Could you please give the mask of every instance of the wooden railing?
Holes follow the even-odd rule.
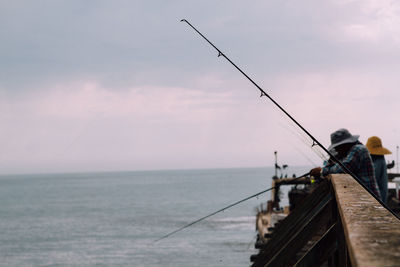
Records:
[[[260,252],[253,258],[254,266],[382,266],[400,266],[400,221],[382,206],[349,175],[340,174],[331,176],[320,184],[304,201],[276,226],[268,242],[260,246]]]

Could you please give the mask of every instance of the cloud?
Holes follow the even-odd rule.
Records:
[[[159,164],[173,151],[187,156],[196,149],[204,153],[208,146],[208,141],[214,128],[232,126],[225,124],[224,119],[232,120],[234,115],[229,113],[235,108],[235,101],[229,93],[223,92],[206,93],[202,91],[168,87],[152,87],[128,88],[122,91],[114,91],[108,88],[103,88],[98,84],[91,81],[57,86],[39,94],[35,92],[28,96],[14,95],[1,99],[0,122],[8,127],[2,132],[0,141],[3,148],[2,159],[6,164],[3,171],[16,168],[16,164],[35,162],[39,165],[43,162],[63,162],[64,166],[56,165],[58,169],[63,170],[72,162],[79,165],[78,159],[87,164],[86,169],[92,170],[96,169],[96,161],[103,161],[103,167],[116,168],[110,163],[120,161],[119,168],[129,169],[130,165],[123,162],[143,162],[133,164],[136,169],[151,168],[147,161],[154,160]]]
[[[396,122],[398,92],[399,42],[399,4],[394,1],[323,1],[308,0],[304,2],[254,1],[250,3],[239,1],[200,2],[176,1],[97,1],[95,5],[79,1],[55,2],[1,2],[0,7],[0,32],[4,37],[0,51],[0,121],[3,129],[0,136],[2,172],[15,171],[24,165],[26,171],[168,168],[264,165],[274,161],[271,151],[280,150],[291,165],[307,163],[289,143],[309,151],[303,143],[287,131],[288,122],[270,101],[258,98],[259,92],[206,42],[179,19],[187,18],[218,47],[325,144],[329,144],[329,133],[343,126],[363,136],[379,134],[389,147],[395,145],[399,137]]]
[[[207,1],[200,3],[173,1],[167,5],[162,1],[153,2],[137,1],[133,2],[121,1],[114,2],[98,1],[96,5],[74,1],[31,3],[27,1],[22,4],[2,4],[2,21],[0,32],[5,36],[0,53],[3,59],[0,65],[2,86],[16,90],[32,90],[32,84],[38,84],[37,88],[60,82],[68,83],[72,80],[97,80],[108,87],[123,88],[134,86],[187,86],[199,73],[231,75],[214,56],[216,52],[189,28],[178,21],[183,17],[188,19],[237,62],[255,72],[262,69],[274,74],[290,69],[352,64],[357,65],[360,59],[375,48],[359,42],[385,36],[398,36],[396,4],[383,0],[382,4],[372,1],[364,3],[356,1],[338,3],[334,2],[307,1],[300,6],[292,2],[281,3],[257,1],[251,4],[244,4],[240,1],[212,3]],[[359,41],[356,45],[334,50],[332,46],[344,41]],[[365,48],[360,52],[359,45]]]

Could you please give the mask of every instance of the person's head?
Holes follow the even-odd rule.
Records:
[[[371,155],[380,155],[391,154],[391,151],[390,151],[382,146],[382,142],[380,138],[376,136],[371,136],[373,137],[368,138],[366,145]]]
[[[359,135],[353,135],[346,129],[342,128],[332,133],[330,137],[331,137],[331,144],[328,150],[333,150],[333,149],[338,153],[338,157],[344,157],[354,144],[358,142]]]
[[[357,142],[353,142],[351,143],[345,143],[337,146],[335,149],[337,152],[337,158],[339,159],[343,158],[347,155],[349,151]]]

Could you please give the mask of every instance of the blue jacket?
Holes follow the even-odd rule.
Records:
[[[388,189],[388,182],[387,167],[385,159],[383,155],[371,155],[372,160],[373,160],[375,172],[375,177],[377,181],[382,200],[385,203],[387,203]]]

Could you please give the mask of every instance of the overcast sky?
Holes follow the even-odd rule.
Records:
[[[137,1],[0,1],[0,173],[62,172],[269,166],[274,163],[273,151],[278,150],[280,162],[292,165],[319,165],[322,159],[309,147],[310,142],[301,131],[288,121],[267,98],[260,98],[258,90],[192,30],[181,19],[186,18],[238,65],[324,145],[329,146],[331,132],[343,127],[360,136],[364,144],[369,136],[376,135],[382,138],[384,146],[394,152],[387,159],[396,159],[396,147],[400,142],[399,115],[400,93],[400,2],[387,0],[337,1],[308,0],[304,1]]]

